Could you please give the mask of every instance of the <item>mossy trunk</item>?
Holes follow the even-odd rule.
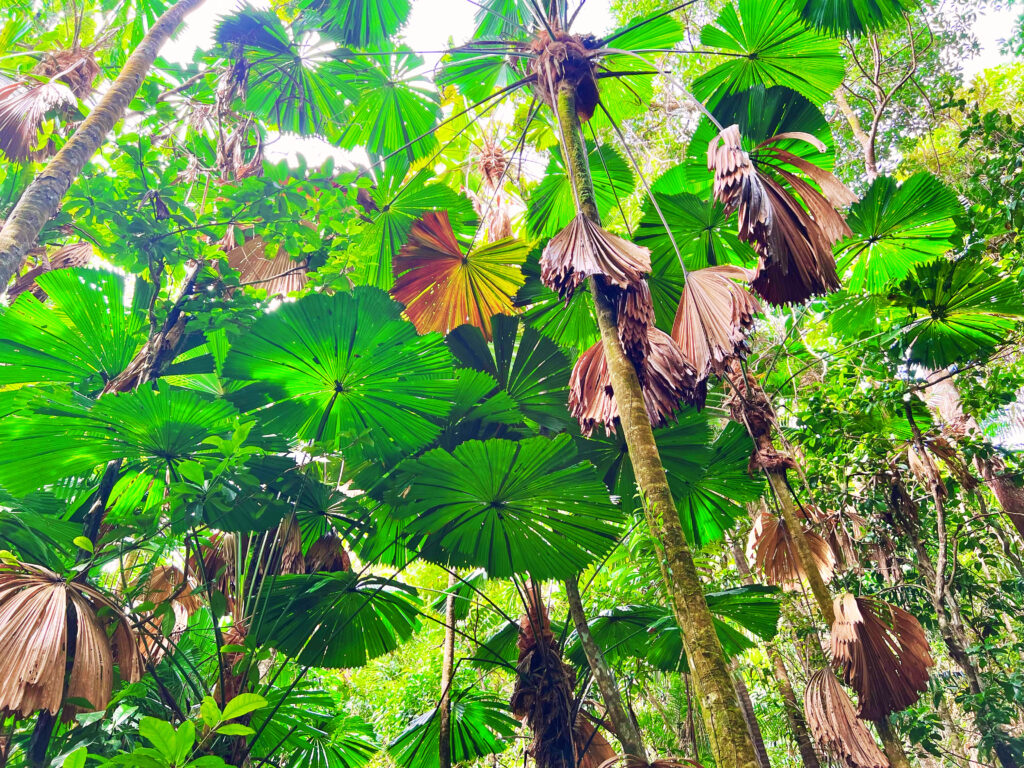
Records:
[[[455,597],[454,590],[459,581],[455,573],[450,573],[448,583],[449,592],[445,602],[445,628],[441,676],[441,697],[438,710],[439,714],[439,768],[452,768],[451,742],[451,689],[454,666],[455,634]]]
[[[592,279],[590,285],[614,395],[650,532],[662,549],[659,565],[680,628],[698,692],[702,713],[718,768],[758,768],[757,758],[749,737],[730,674],[704,595],[703,587],[681,526],[645,407],[641,388],[634,367],[624,353],[618,335],[614,307]],[[564,149],[582,213],[600,224],[585,146],[582,139],[572,83],[562,81],[557,92],[556,111],[565,145]]]
[[[36,245],[40,231],[57,212],[64,196],[77,176],[103,143],[107,135],[124,115],[160,50],[188,13],[200,5],[205,0],[180,0],[159,18],[127,60],[119,75],[100,101],[63,146],[25,191],[0,230],[0,297],[5,293],[10,279],[21,266],[27,253]]]
[[[639,730],[631,715],[625,708],[615,676],[602,651],[591,635],[577,581],[573,578],[565,581],[566,594],[570,615],[572,619],[592,673],[607,711],[607,716],[629,764],[644,765],[648,760]]]

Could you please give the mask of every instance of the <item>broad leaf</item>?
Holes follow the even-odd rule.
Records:
[[[481,569],[477,569],[458,579],[454,585],[446,588],[430,606],[431,610],[444,615],[446,611],[446,606],[449,595],[453,596],[453,605],[454,617],[456,621],[461,621],[467,618],[478,590],[486,583],[486,573]]]
[[[621,514],[611,503],[592,466],[577,459],[568,434],[551,439],[539,437],[519,441],[497,440],[464,442],[451,453],[437,448],[406,466],[412,483],[396,513],[405,517],[407,533],[422,544],[418,547],[423,559],[455,567],[483,567],[495,579],[529,572],[536,579],[569,578],[608,551],[621,534]]]
[[[952,218],[962,213],[963,209],[953,192],[932,175],[922,171],[899,184],[891,177],[881,176],[876,179],[861,201],[851,207],[847,221],[854,234],[836,246],[837,265],[851,292],[882,292],[906,276],[915,264],[942,254],[954,245],[957,227]]]
[[[794,0],[794,4],[808,23],[827,32],[840,36],[846,34],[858,35],[887,27],[903,18],[903,14],[918,5],[917,0]]]
[[[360,48],[378,47],[384,45],[408,18],[411,6],[410,0],[326,0],[302,0],[301,6],[308,12],[313,12],[322,19],[324,32],[344,45]]]
[[[361,577],[353,572],[277,576],[266,590],[266,596],[257,609],[248,640],[256,645],[267,644],[290,656],[301,664],[319,667],[348,668],[363,666],[370,660],[393,650],[410,637],[418,624],[415,591],[411,587],[389,579],[372,576]]]

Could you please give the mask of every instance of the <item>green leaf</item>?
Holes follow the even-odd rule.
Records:
[[[453,765],[468,763],[489,755],[503,752],[514,738],[518,723],[508,713],[507,704],[490,694],[461,691],[453,695],[451,706],[451,756]],[[388,746],[388,750],[397,765],[407,768],[436,768],[439,764],[438,746],[440,735],[438,710],[434,710],[414,718],[402,733]]]
[[[706,25],[701,32],[701,43],[730,55],[720,64],[693,81],[693,91],[697,98],[716,104],[724,97],[758,85],[769,87],[779,85],[794,89],[818,105],[824,104],[843,80],[845,69],[838,41],[829,39],[808,28],[789,0],[739,0],[738,9],[730,3],[721,11],[714,25]]]
[[[473,38],[479,40],[486,39],[523,40],[529,37],[535,24],[534,15],[530,8],[529,0],[481,0],[479,7],[475,14],[475,20],[478,25]]]
[[[909,362],[936,369],[986,358],[1006,342],[1020,318],[1024,316],[1024,302],[1019,284],[1010,277],[999,273],[993,266],[983,263],[973,263],[965,259],[954,261],[941,258],[929,263],[919,265],[890,297],[890,303],[904,313],[902,317],[907,325],[897,339],[900,355]]]
[[[163,757],[169,762],[175,762],[177,755],[177,743],[176,732],[172,724],[147,716],[141,719],[139,725],[139,734],[150,742]]]
[[[254,622],[249,641],[257,645],[268,644],[295,659],[298,663],[318,667],[351,668],[365,665],[369,660],[390,652],[409,637],[418,625],[414,589],[393,580],[373,576],[361,577],[351,572],[276,576]]]
[[[235,411],[226,401],[209,399],[195,392],[144,386],[133,392],[106,396],[95,402],[70,393],[40,394],[27,400],[25,411],[0,421],[0,439],[11,451],[10,459],[0,463],[0,483],[16,495],[27,493],[42,485],[73,475],[85,475],[109,461],[122,459],[129,468],[145,474],[151,481],[160,481],[181,462],[216,451],[206,440],[211,436],[230,432],[234,427]]]
[[[621,512],[612,505],[592,466],[577,459],[568,434],[551,439],[537,437],[516,442],[507,440],[471,441],[461,444],[451,453],[439,448],[404,466],[412,483],[397,514],[402,516],[407,534],[420,541],[421,558],[453,567],[483,567],[491,578],[504,578],[528,572],[538,579],[571,577],[608,551],[621,535]]]
[[[846,34],[859,35],[887,27],[902,19],[904,13],[918,6],[917,0],[794,0],[794,4],[799,10],[803,18],[811,25],[838,36]]]
[[[553,147],[544,177],[530,195],[527,206],[527,229],[533,237],[551,237],[563,229],[576,215],[575,197],[560,148]],[[587,145],[589,165],[593,179],[597,206],[602,219],[617,208],[617,200],[624,204],[632,193],[634,184],[634,176],[631,168],[617,150],[605,145],[599,147],[588,140]]]
[[[78,385],[91,382],[95,390],[125,369],[145,340],[146,315],[125,306],[124,277],[100,269],[72,268],[49,271],[39,276],[37,282],[48,294],[51,306],[45,305],[29,292],[23,293],[0,319],[0,385],[37,383]]]
[[[88,538],[84,536],[78,536],[74,538],[73,543],[78,547],[91,554],[94,553],[95,549],[93,542]]]
[[[200,715],[205,725],[211,728],[224,720],[222,713],[212,696],[205,696],[202,701],[200,707]]]
[[[195,744],[195,737],[196,733],[194,724],[190,721],[185,721],[178,728],[175,734],[175,751],[173,761],[174,765],[184,765],[193,751]]]
[[[437,74],[436,82],[439,88],[454,86],[471,104],[483,101],[496,91],[505,88],[522,79],[525,73],[516,70],[517,60],[494,51],[485,46],[476,47],[471,43],[451,52]]]
[[[224,705],[222,720],[232,720],[267,706],[267,700],[263,697],[259,695],[251,693],[242,693],[233,698]]]
[[[476,569],[460,579],[452,586],[446,588],[430,606],[431,610],[439,613],[443,616],[446,612],[447,600],[449,595],[453,596],[453,603],[454,617],[456,621],[461,621],[467,618],[474,599],[478,591],[485,582],[487,577],[483,569]]]
[[[835,251],[839,273],[851,292],[866,291],[878,294],[905,277],[916,264],[944,253],[954,245],[958,228],[952,218],[962,213],[963,209],[954,193],[931,174],[924,172],[913,175],[899,186],[892,177],[879,176],[861,200],[852,206],[846,219],[854,235],[836,244]]]
[[[67,755],[61,765],[61,768],[85,768],[87,755],[87,746],[81,746],[76,749]]]
[[[307,11],[316,13],[323,21],[323,31],[345,45],[361,48],[379,47],[387,43],[390,38],[407,20],[411,5],[409,0],[306,0],[300,6]]]
[[[501,315],[492,318],[492,345],[488,345],[479,329],[472,326],[461,326],[448,334],[445,341],[460,363],[492,376],[516,403],[524,416],[550,429],[561,430],[570,422],[567,411],[568,386],[570,364],[568,359],[555,344],[517,318]]]
[[[217,728],[215,732],[218,734],[228,736],[246,736],[253,735],[256,731],[252,728],[245,725],[234,723],[228,723]]]
[[[231,396],[246,408],[261,408],[267,401],[272,405],[259,413],[269,427],[303,439],[320,439],[338,444],[344,435],[362,441],[351,453],[380,459],[405,454],[432,441],[440,431],[437,421],[449,410],[453,381],[450,357],[439,335],[418,336],[412,324],[402,319],[400,306],[378,289],[361,287],[348,294],[312,294],[265,315],[234,344],[225,363],[225,376],[259,382]]]
[[[358,93],[344,112],[344,121],[340,123],[338,142],[344,148],[363,148],[376,159],[399,151],[411,163],[430,154],[438,145],[434,130],[440,118],[441,110],[436,89],[418,73],[424,61],[410,51],[396,51],[396,55],[370,58],[354,62],[355,69],[347,80]]]

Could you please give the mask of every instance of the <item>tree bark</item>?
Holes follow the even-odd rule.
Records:
[[[452,768],[451,744],[451,687],[454,665],[455,631],[455,600],[454,587],[459,583],[455,573],[450,573],[448,583],[449,592],[445,604],[445,628],[441,676],[441,697],[439,705],[439,748],[440,768]]]
[[[771,768],[770,762],[762,732],[757,720],[752,700],[738,664],[734,659],[733,664],[733,677],[738,699],[745,719],[749,735],[755,750],[758,762],[761,768]]]
[[[137,92],[161,48],[189,12],[201,5],[204,0],[180,0],[160,17],[130,56],[114,83],[69,139],[25,191],[0,230],[0,295],[5,293],[11,277],[21,266],[27,253],[36,245],[40,231],[57,212],[64,196],[77,176],[103,143],[106,136],[124,116],[130,102]]]
[[[592,673],[605,705],[609,719],[629,764],[646,764],[648,760],[641,736],[635,722],[622,703],[622,698],[614,674],[603,653],[591,635],[577,581],[573,578],[565,581],[567,600],[571,616]]]
[[[616,404],[650,532],[663,549],[659,564],[692,668],[713,753],[719,768],[757,768],[756,755],[748,735],[724,654],[707,606],[701,581],[685,538],[645,407],[641,388],[633,365],[625,355],[618,337],[614,307],[592,278],[590,284]],[[573,84],[563,81],[558,85],[556,110],[568,164],[581,212],[596,223],[600,223],[585,147],[582,140]]]

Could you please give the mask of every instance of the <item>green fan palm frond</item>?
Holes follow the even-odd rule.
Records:
[[[918,5],[917,0],[795,0],[794,4],[799,10],[802,17],[813,26],[835,35],[851,34],[858,35],[885,28],[902,19],[905,12],[909,11]]]
[[[943,254],[955,245],[958,228],[953,218],[963,213],[963,208],[953,192],[930,174],[922,172],[912,176],[899,185],[892,177],[879,176],[862,199],[851,207],[846,220],[854,235],[836,244],[835,251],[838,268],[850,291],[880,293],[907,276],[914,265]]]

